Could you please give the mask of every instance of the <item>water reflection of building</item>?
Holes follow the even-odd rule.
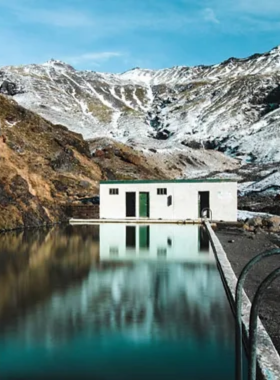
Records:
[[[209,241],[207,233],[203,226],[191,225],[187,226],[183,225],[161,224],[141,225],[107,224],[100,224],[100,260],[111,260],[152,259],[178,260],[180,261],[214,263],[215,261]]]
[[[27,313],[21,313],[11,328],[12,334],[21,340],[22,345],[39,342],[49,348],[62,344],[83,332],[92,335],[119,334],[125,339],[139,340],[174,339],[199,339],[231,345],[233,341],[233,334],[231,314],[211,249],[207,247],[206,235],[196,226],[160,225],[141,226],[109,225],[100,225],[100,261],[90,259],[92,250],[97,242],[87,234],[92,230],[86,230],[82,236],[77,228],[69,236],[62,234],[54,255],[44,256],[44,266],[49,278],[53,280],[58,271],[57,284],[48,287],[48,293],[41,297],[39,302],[33,296],[34,287],[28,287],[22,301],[31,301]],[[87,271],[77,278],[77,273],[71,270],[84,260]],[[41,273],[41,266],[37,265],[34,275],[29,271],[24,277],[39,278]],[[38,287],[38,293],[46,283],[35,279],[33,285]],[[4,324],[0,330],[2,336],[9,333]],[[72,256],[74,265],[67,264]],[[116,257],[129,260],[111,260]],[[62,242],[64,247],[62,256],[61,246]],[[53,236],[54,241],[58,240],[58,236]],[[145,258],[154,258],[150,262]],[[27,292],[33,299],[29,300]],[[143,257],[146,260],[135,260]]]

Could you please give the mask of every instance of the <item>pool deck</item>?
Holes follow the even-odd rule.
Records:
[[[271,380],[280,380],[280,357],[270,337],[259,318],[258,320],[258,342],[257,357],[260,370],[264,379]],[[237,281],[236,275],[225,251],[221,243],[212,228],[209,222],[205,220],[205,225],[209,234],[212,247],[217,259],[219,269],[221,273],[231,305],[234,309],[235,299],[235,292]],[[249,331],[249,327],[251,303],[247,294],[243,290],[242,309],[242,321],[245,333],[245,339],[248,343]]]

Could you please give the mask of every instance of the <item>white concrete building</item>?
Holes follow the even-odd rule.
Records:
[[[237,221],[237,182],[232,180],[210,179],[204,180],[170,180],[162,181],[154,180],[116,181],[100,181],[100,219],[139,219],[146,218],[150,219],[177,220],[196,219],[200,218],[203,213],[214,220],[233,221]]]

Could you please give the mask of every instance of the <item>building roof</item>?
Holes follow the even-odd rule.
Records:
[[[138,184],[142,184],[159,183],[157,184],[164,183],[210,183],[231,182],[235,182],[236,184],[237,180],[235,179],[215,179],[209,178],[207,179],[184,179],[164,180],[116,180],[100,181],[100,184],[110,184],[114,185],[119,184],[131,184],[133,183]]]

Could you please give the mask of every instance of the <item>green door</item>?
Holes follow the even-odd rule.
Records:
[[[139,217],[149,217],[149,193],[145,192],[140,192],[139,195]]]

